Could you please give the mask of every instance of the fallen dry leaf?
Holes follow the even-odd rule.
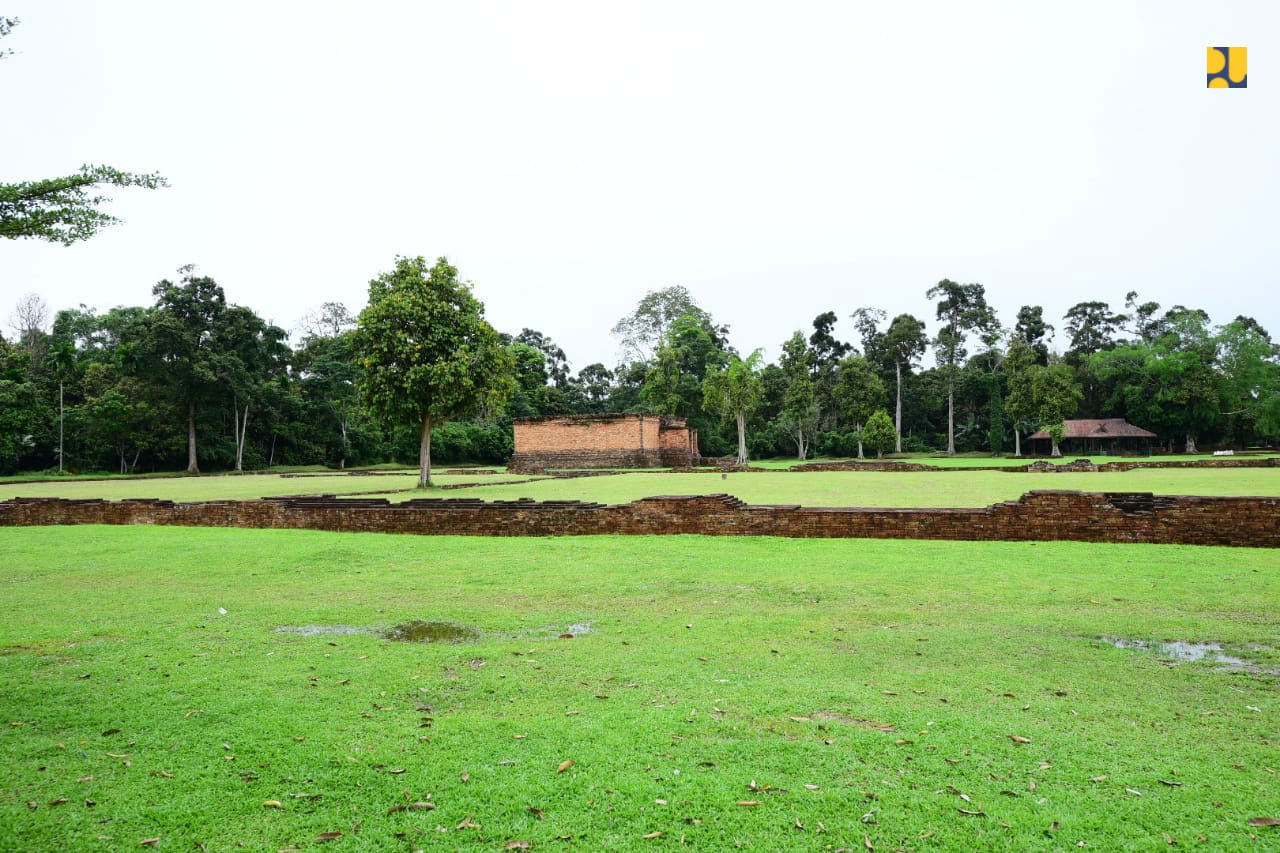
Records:
[[[1249,819],[1248,824],[1251,826],[1259,827],[1272,826],[1280,826],[1280,818],[1266,817],[1257,817]]]
[[[526,840],[516,840],[507,843],[503,849],[510,850],[526,850],[531,848],[531,842]]]
[[[534,807],[528,807],[527,810],[530,813],[536,816],[538,820],[545,820],[546,816],[543,811]]]
[[[864,845],[866,849],[870,851],[874,851],[874,846],[869,837],[870,836],[864,836]]]
[[[1099,776],[1092,777],[1090,781],[1095,782],[1100,782],[1106,780],[1108,777],[1107,773]]]
[[[1161,779],[1157,781],[1163,785],[1170,787],[1181,787],[1183,783],[1175,781],[1170,781]]]
[[[65,797],[61,797],[56,799],[49,801],[48,805],[54,806],[55,805],[60,805],[69,802],[69,798]]]
[[[157,847],[160,839],[159,837],[144,839],[139,842],[139,846],[146,846]]]
[[[344,834],[340,831],[333,831],[331,832],[326,832],[318,834],[313,841],[319,842],[340,839]]]
[[[981,810],[970,810],[959,808],[956,810],[961,814],[969,816],[985,816],[985,812]]]
[[[660,831],[656,831],[641,836],[644,839],[656,839],[662,837],[664,833]]]
[[[760,801],[745,800],[741,801],[737,801],[736,805],[746,807],[751,807],[758,806],[762,804]]]
[[[560,763],[557,768],[557,773],[562,773],[574,765],[575,761],[569,759]]]
[[[267,800],[262,803],[263,807],[273,808],[278,809],[283,809],[283,805],[281,801],[275,800]]]
[[[1009,735],[1010,739],[1014,742],[1020,744],[1028,744],[1032,742],[1031,739],[1023,736],[1015,735]]]
[[[481,825],[473,822],[474,814],[470,814],[454,828],[459,829],[470,828],[479,830]]]
[[[467,783],[469,780],[469,773],[464,772],[460,775],[460,779],[463,783]]]
[[[1165,832],[1164,831],[1163,835],[1168,845],[1176,846],[1177,842],[1169,833]]]

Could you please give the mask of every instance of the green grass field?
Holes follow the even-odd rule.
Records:
[[[521,841],[545,849],[1061,850],[1263,849],[1280,844],[1276,828],[1249,826],[1251,817],[1280,817],[1277,670],[1280,660],[1280,560],[1274,550],[1038,543],[967,543],[636,537],[523,540],[207,529],[74,527],[0,530],[0,582],[6,607],[0,627],[0,848],[31,850],[208,849],[499,850]],[[1113,646],[1102,637],[1215,642],[1248,662],[1243,672]],[[377,630],[413,618],[471,627],[477,636],[465,644],[388,642]]]
[[[0,484],[0,500],[13,497],[124,498],[159,498],[179,501],[249,499],[268,496],[327,493],[407,499],[421,497],[563,500],[574,499],[616,504],[656,495],[730,493],[752,504],[798,504],[808,506],[893,506],[974,507],[1012,500],[1033,489],[1076,489],[1088,491],[1147,491],[1159,494],[1280,496],[1280,475],[1270,468],[1237,468],[1233,469],[1140,469],[1124,472],[1066,473],[1013,473],[994,470],[955,472],[818,472],[754,471],[722,475],[716,472],[683,473],[639,472],[570,479],[539,479],[501,473],[492,475],[435,475],[439,484],[465,484],[470,488],[418,491],[413,473],[361,477],[344,475],[289,477],[271,475],[149,479],[68,480]]]

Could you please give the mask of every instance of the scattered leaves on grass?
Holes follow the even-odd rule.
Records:
[[[267,808],[283,809],[284,807],[281,801],[275,800],[265,800],[262,805]]]
[[[1280,818],[1268,817],[1256,817],[1249,819],[1248,823],[1250,826],[1261,827],[1280,826]]]
[[[514,840],[506,844],[503,849],[508,850],[526,850],[531,848],[531,842],[527,840]],[[568,635],[567,636],[572,637],[572,635]]]
[[[960,808],[956,809],[960,814],[968,816],[985,816],[985,812],[981,810],[971,810]]]
[[[474,814],[470,814],[454,828],[459,829],[482,829],[481,825],[474,822]]]
[[[65,797],[61,797],[55,799],[48,802],[48,805],[52,806],[61,805],[69,802],[69,798]]]
[[[656,831],[640,836],[644,839],[655,839],[660,838],[665,834],[660,831]]]
[[[575,764],[574,760],[569,759],[560,763],[557,768],[557,773],[562,773]]]
[[[1031,738],[1026,737],[1017,735],[1009,735],[1010,739],[1017,744],[1028,744],[1032,742]]]
[[[333,831],[331,832],[325,832],[317,835],[314,840],[316,842],[335,840],[343,837],[343,832],[339,831]]]

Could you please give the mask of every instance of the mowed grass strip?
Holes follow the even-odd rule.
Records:
[[[1269,468],[1239,468],[1235,469],[1139,469],[1123,472],[1059,473],[1017,473],[994,470],[950,472],[817,472],[667,473],[633,473],[572,479],[544,479],[509,485],[491,485],[438,494],[442,497],[463,497],[490,500],[566,500],[573,499],[610,504],[624,503],[655,495],[731,494],[750,504],[792,504],[817,507],[979,507],[1010,500],[1036,489],[1151,492],[1156,494],[1224,496],[1280,496],[1280,474]],[[396,501],[418,497],[422,494],[410,492],[384,496]]]
[[[341,474],[300,476],[258,475],[220,475],[162,478],[112,478],[96,480],[74,479],[0,483],[0,500],[18,497],[100,498],[111,500],[134,498],[153,498],[177,501],[248,500],[274,496],[324,494],[355,495],[377,490],[415,490],[419,473],[415,470],[396,474],[379,473],[367,476]],[[435,474],[432,479],[439,485],[464,485],[525,480],[523,475],[497,473],[464,475]],[[437,489],[439,496],[457,496],[461,493],[451,489]]]
[[[1170,841],[1225,850],[1276,842],[1275,829],[1249,826],[1249,818],[1276,815],[1280,562],[1275,551],[1065,543],[965,543],[644,537],[587,537],[526,540],[200,529],[75,527],[0,531],[0,580],[7,612],[0,626],[0,836],[19,849],[133,849],[152,838],[161,849],[312,848],[339,850],[496,849],[527,841],[536,849],[640,848],[683,843],[691,848],[944,850],[1165,849]],[[1257,670],[1234,672],[1113,647],[1101,637],[1218,642]],[[409,619],[447,622],[479,633],[468,643],[395,643],[376,631]]]

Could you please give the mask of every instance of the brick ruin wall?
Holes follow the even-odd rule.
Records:
[[[127,525],[137,524],[451,535],[513,536],[675,534],[811,538],[878,538],[980,541],[1070,541],[1280,547],[1280,497],[1167,497],[1141,493],[1054,491],[1032,491],[1019,499],[982,508],[938,509],[805,508],[797,506],[753,506],[727,495],[648,498],[620,506],[569,501],[555,502],[422,499],[393,504],[381,499],[292,498],[234,502],[175,503],[161,500],[115,501],[17,498],[0,503],[0,526],[100,524]]]
[[[680,465],[687,466],[697,461],[696,431],[687,429],[682,423],[665,425],[657,415],[580,416],[516,422],[514,451],[507,468],[512,473],[534,473],[550,468],[650,468]]]

